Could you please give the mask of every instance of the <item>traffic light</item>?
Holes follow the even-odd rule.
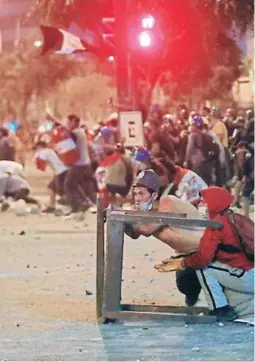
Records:
[[[128,29],[128,36],[129,46],[132,51],[139,54],[156,53],[160,48],[162,44],[162,33],[160,27],[160,21],[156,17],[151,14],[142,13],[144,14],[136,14],[129,24]]]
[[[139,36],[139,40],[140,46],[145,48],[146,47],[150,47],[152,44],[152,38],[150,33],[146,31],[142,32]]]

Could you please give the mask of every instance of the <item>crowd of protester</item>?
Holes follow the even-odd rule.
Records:
[[[33,141],[34,162],[39,170],[44,171],[48,165],[53,169],[54,177],[48,186],[50,200],[43,212],[54,212],[56,208],[57,196],[60,203],[68,205],[70,213],[88,209],[95,204],[97,191],[104,195],[105,205],[112,204],[122,205],[129,198],[133,179],[140,170],[153,169],[160,177],[160,194],[174,194],[186,201],[195,203],[197,199],[196,194],[207,186],[214,185],[233,190],[235,207],[243,207],[247,216],[254,189],[254,115],[252,110],[236,110],[229,108],[223,114],[219,108],[204,107],[199,111],[189,111],[185,105],[180,105],[174,114],[163,114],[159,106],[154,104],[147,118],[143,122],[144,144],[132,149],[125,147],[125,141],[119,131],[118,113],[112,113],[105,122],[101,122],[91,129],[74,114],[69,115],[66,121],[58,121],[51,115],[47,114],[47,122],[52,127],[41,126]],[[0,127],[0,183],[7,182],[6,171],[7,169],[9,183],[13,177],[20,177],[20,186],[24,180],[24,175],[17,175],[14,167],[6,167],[6,161],[18,163],[25,167],[27,141],[22,137],[23,131],[21,126],[14,134],[4,127]],[[3,186],[0,197],[9,194]],[[17,194],[24,198],[20,190]],[[66,154],[72,157],[67,161]],[[56,141],[56,134],[60,140]]]

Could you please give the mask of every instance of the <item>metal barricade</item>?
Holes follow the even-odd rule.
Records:
[[[147,305],[125,304],[121,303],[122,268],[123,260],[124,232],[124,224],[132,223],[149,223],[173,226],[177,227],[184,226],[195,226],[217,228],[221,227],[220,223],[207,220],[197,219],[187,219],[184,214],[153,212],[126,211],[124,210],[107,212],[107,242],[105,246],[105,233],[104,229],[105,221],[105,216],[103,204],[103,200],[98,197],[97,204],[97,305],[97,314],[98,322],[104,322],[108,320],[125,319],[149,319],[164,320],[168,319],[188,323],[209,323],[216,322],[216,317],[201,314],[207,313],[208,309],[204,307],[198,307]]]

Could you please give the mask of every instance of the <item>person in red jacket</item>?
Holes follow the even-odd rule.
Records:
[[[180,270],[189,267],[195,269],[206,298],[211,314],[216,316],[218,320],[234,320],[237,316],[233,308],[228,305],[227,299],[224,293],[224,287],[243,293],[254,294],[254,265],[245,255],[242,251],[240,243],[232,230],[228,216],[224,214],[224,210],[228,209],[233,201],[233,197],[230,192],[223,188],[217,187],[212,187],[200,191],[203,202],[207,205],[208,219],[215,221],[219,221],[222,225],[221,229],[206,229],[200,241],[200,245],[197,251],[191,255],[178,259],[169,259],[154,267],[161,272]]]

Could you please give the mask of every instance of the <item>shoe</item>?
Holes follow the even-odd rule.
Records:
[[[228,306],[220,307],[222,308],[217,308],[210,312],[209,315],[214,316],[216,316],[218,322],[219,321],[231,321],[235,320],[238,316],[232,307]]]
[[[185,303],[188,307],[192,307],[198,302],[199,296],[198,294],[189,294],[191,295],[186,295],[185,299]]]

